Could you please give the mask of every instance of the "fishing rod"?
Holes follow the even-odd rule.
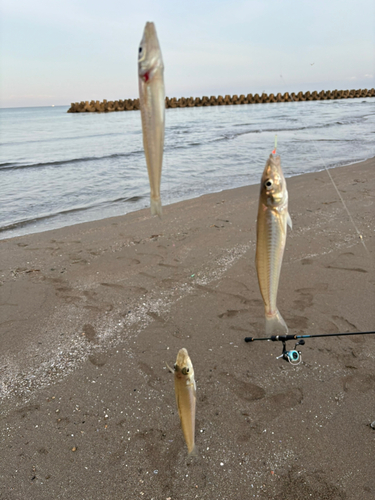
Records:
[[[375,334],[375,331],[370,331],[366,332],[354,332],[348,333],[326,334],[304,335],[278,335],[265,338],[246,337],[244,342],[263,341],[271,341],[273,342],[278,341],[282,342],[283,346],[283,350],[281,355],[276,358],[277,359],[281,358],[289,362],[293,365],[298,365],[302,360],[302,356],[301,351],[298,351],[297,348],[299,346],[305,345],[305,339],[309,338],[328,337],[348,336],[361,335],[366,335]],[[286,342],[290,340],[298,340],[293,350],[286,350]]]

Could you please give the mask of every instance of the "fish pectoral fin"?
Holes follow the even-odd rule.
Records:
[[[175,394],[176,398],[176,403],[177,407],[180,420],[181,426],[182,428],[182,414],[180,405],[180,401],[179,394],[177,393]]]
[[[288,211],[287,218],[287,224],[290,228],[291,230],[292,228],[292,221],[289,213]]]
[[[166,366],[170,372],[170,373],[174,373],[174,370],[169,366],[167,362],[165,362]]]

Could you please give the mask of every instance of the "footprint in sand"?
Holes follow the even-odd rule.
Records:
[[[31,413],[40,409],[40,406],[37,404],[33,404],[31,405],[25,406],[20,408],[16,410],[16,413],[21,414],[21,418],[25,418],[27,416]]]
[[[278,494],[272,498],[275,500],[294,499],[304,499],[308,498],[319,499],[324,499],[347,500],[347,495],[340,487],[335,484],[329,483],[325,478],[326,474],[322,471],[309,472],[301,471],[300,467],[296,467],[286,473],[280,475],[279,479]]]
[[[226,318],[230,318],[242,313],[248,313],[250,312],[246,309],[243,309],[239,310],[228,310],[225,312],[218,315],[219,318],[221,319]]]
[[[84,334],[84,338],[88,341],[94,343],[98,343],[98,340],[96,332],[94,328],[91,324],[85,324],[82,329],[82,333]]]
[[[94,365],[98,367],[101,367],[105,365],[108,359],[108,356],[103,353],[97,353],[97,354],[89,356],[89,361]]]
[[[294,315],[294,316],[285,316],[286,322],[290,330],[299,330],[304,331],[308,328],[310,320],[307,317],[303,316],[299,316]]]
[[[311,259],[307,258],[303,259],[301,261],[302,266],[303,265],[311,265],[315,262]]]
[[[155,390],[159,392],[161,391],[161,377],[158,376],[155,372],[147,363],[140,361],[139,360],[138,365],[138,366],[144,377],[147,382],[147,385]]]
[[[264,389],[252,383],[243,381],[238,379],[232,375],[224,372],[220,372],[219,377],[220,381],[226,385],[241,399],[248,401],[253,401],[258,400],[264,398],[266,393]]]
[[[117,259],[122,261],[122,264],[126,266],[131,266],[140,264],[141,261],[138,259],[126,257],[119,256]]]
[[[307,308],[311,307],[313,304],[315,295],[319,293],[320,294],[327,292],[328,288],[328,283],[319,283],[315,285],[317,286],[297,289],[295,290],[300,296],[298,299],[294,300],[294,305],[293,309],[296,309],[300,311],[304,311]]]
[[[347,320],[343,317],[334,315],[333,317],[332,315],[332,320],[337,327],[339,332],[345,333],[346,332],[357,333],[361,331],[352,323]],[[352,342],[356,344],[361,344],[365,343],[365,337],[360,335],[355,335],[357,336],[348,336],[347,338]]]
[[[375,375],[371,374],[365,375],[361,375],[358,374],[354,375],[346,376],[341,378],[342,383],[344,392],[353,391],[361,393],[365,393],[373,390],[375,385]]]
[[[119,284],[113,283],[100,283],[101,286],[107,287],[120,290],[122,291],[124,288],[124,286]]]

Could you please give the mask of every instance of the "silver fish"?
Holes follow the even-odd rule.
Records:
[[[174,377],[176,401],[182,429],[187,446],[189,455],[196,455],[195,438],[195,421],[196,399],[196,383],[195,383],[193,366],[187,351],[184,347],[178,353],[176,362],[174,366]]]
[[[164,79],[163,77],[164,69],[163,61],[154,23],[147,22],[144,29],[143,37],[139,46],[138,63],[138,73],[140,105],[143,135],[143,141],[149,179],[151,195],[151,214],[161,217],[162,211],[160,196],[160,189],[163,155],[165,123],[165,102]]]
[[[285,179],[281,167],[280,157],[270,154],[262,176],[258,211],[257,226],[256,264],[259,284],[265,307],[266,335],[279,334],[284,334],[288,332],[288,327],[277,308],[276,303],[280,273],[285,246],[287,230],[287,224],[292,228],[292,222],[288,210],[288,194]]]

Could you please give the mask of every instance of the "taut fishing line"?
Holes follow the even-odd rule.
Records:
[[[325,161],[316,145],[315,140],[311,138],[311,135],[308,128],[304,122],[303,118],[300,118],[301,122],[310,135],[311,141],[330,179],[341,201],[343,206],[346,211],[353,226],[355,230],[367,253],[370,254],[370,253],[364,241],[363,236],[358,229],[352,216],[341,194],[338,189],[336,184],[327,166]],[[289,94],[293,102],[297,102],[293,98],[292,94]],[[285,85],[285,81],[281,73],[280,76]]]

